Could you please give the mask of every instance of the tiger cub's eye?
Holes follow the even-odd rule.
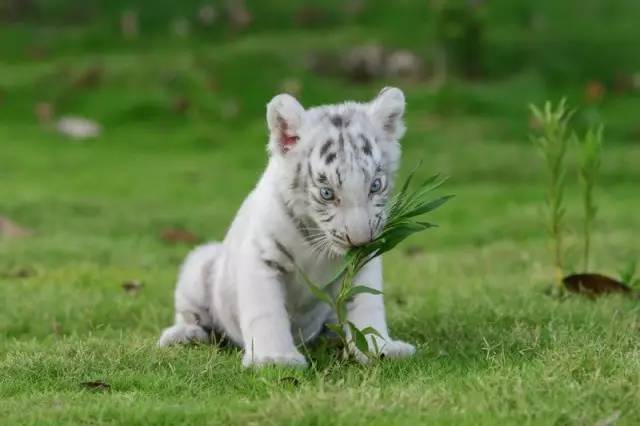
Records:
[[[327,201],[330,201],[334,199],[334,193],[332,189],[325,187],[324,187],[320,189],[320,194],[321,198]]]
[[[376,178],[372,183],[370,188],[370,192],[372,193],[376,193],[380,191],[382,188],[382,182],[380,178]]]

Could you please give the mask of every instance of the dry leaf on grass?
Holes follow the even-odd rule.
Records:
[[[252,14],[248,8],[246,4],[245,0],[229,0],[227,3],[227,17],[229,22],[231,26],[235,31],[239,31],[243,30],[247,28],[251,25],[253,18]]]
[[[34,267],[28,266],[24,267],[20,266],[21,267],[11,267],[4,271],[0,272],[0,277],[7,278],[28,278],[36,275],[37,273]]]
[[[174,97],[171,101],[171,111],[177,114],[183,114],[189,110],[191,103],[187,97],[182,95]]]
[[[162,230],[161,235],[162,240],[169,243],[197,243],[200,239],[198,236],[184,229],[180,228],[167,228]]]
[[[602,294],[613,293],[630,293],[632,289],[623,283],[611,278],[600,274],[590,273],[584,273],[582,274],[575,274],[567,276],[563,280],[565,287],[572,292],[583,294],[589,297],[595,297]]]
[[[129,294],[136,295],[141,289],[143,285],[140,281],[136,280],[128,280],[130,281],[125,281],[122,285],[123,290],[127,293]]]
[[[54,108],[52,103],[43,101],[37,103],[34,109],[35,116],[40,124],[47,124],[51,122],[54,116]]]
[[[588,83],[585,88],[585,98],[588,103],[597,103],[601,101],[605,96],[606,90],[605,86],[599,81],[593,80]]]
[[[122,14],[120,20],[120,28],[122,36],[126,39],[132,40],[137,38],[139,34],[139,21],[137,12],[132,10],[125,10]]]
[[[32,233],[32,231],[26,228],[20,226],[14,222],[9,219],[5,217],[0,216],[0,237],[11,239],[18,239],[30,236]]]

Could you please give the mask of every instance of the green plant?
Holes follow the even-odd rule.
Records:
[[[637,266],[636,262],[632,260],[628,264],[626,268],[620,272],[620,281],[626,284],[631,287],[640,287],[640,277],[636,277],[636,270]]]
[[[594,198],[594,190],[601,164],[601,155],[603,135],[603,127],[601,125],[594,129],[589,129],[584,138],[580,139],[576,138],[579,142],[580,148],[579,163],[580,161],[580,178],[583,187],[584,227],[584,236],[583,263],[584,271],[587,272],[589,267],[591,236],[594,221],[598,210]]]
[[[333,279],[327,284],[320,286],[314,283],[301,271],[310,290],[318,299],[330,305],[336,315],[337,322],[326,325],[329,329],[336,333],[345,349],[345,357],[350,353],[346,350],[351,344],[371,359],[379,358],[379,348],[375,347],[373,351],[369,349],[366,336],[371,335],[381,337],[378,331],[371,327],[359,329],[347,319],[347,304],[357,295],[362,293],[381,294],[381,292],[363,285],[355,285],[354,280],[358,271],[368,262],[374,258],[392,249],[406,238],[415,233],[420,232],[435,226],[431,223],[418,220],[421,216],[436,209],[449,200],[453,195],[440,196],[434,199],[429,199],[430,193],[443,184],[447,180],[438,175],[434,175],[425,181],[414,191],[409,191],[409,186],[415,173],[415,168],[405,181],[400,191],[395,195],[390,204],[389,215],[387,222],[380,235],[366,245],[350,250],[346,256],[343,265]],[[340,281],[340,286],[335,297],[332,290],[332,283]],[[371,339],[374,345],[377,340]]]
[[[562,289],[563,267],[563,239],[565,210],[564,203],[565,174],[566,174],[564,161],[569,139],[568,132],[568,124],[573,112],[567,109],[564,98],[554,107],[551,102],[547,101],[542,109],[530,104],[531,112],[540,131],[540,135],[532,135],[531,139],[538,148],[544,158],[548,174],[547,201],[547,230],[550,238],[554,267],[554,280],[558,289]]]

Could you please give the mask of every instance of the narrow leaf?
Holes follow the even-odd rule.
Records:
[[[361,332],[365,335],[374,335],[384,340],[384,339],[380,333],[374,328],[369,326],[361,330]]]
[[[430,202],[423,204],[409,212],[403,215],[404,217],[408,218],[418,216],[426,213],[430,211],[434,210],[442,205],[449,200],[455,196],[453,195],[446,195],[448,196],[443,196],[436,199]]]
[[[368,343],[365,336],[352,322],[348,322],[351,333],[353,343],[354,343],[357,349],[368,355],[369,351]]]
[[[343,300],[349,301],[359,294],[365,293],[375,295],[379,295],[383,294],[380,290],[360,285],[358,286],[351,287],[345,295]]]

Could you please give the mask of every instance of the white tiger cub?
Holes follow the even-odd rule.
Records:
[[[305,110],[294,97],[284,94],[278,95],[267,105],[267,121],[270,134],[268,145],[269,159],[267,167],[257,185],[243,203],[222,243],[213,243],[196,248],[187,258],[182,268],[175,293],[175,324],[162,332],[158,346],[195,341],[209,341],[208,329],[223,334],[244,350],[243,366],[259,366],[267,364],[306,366],[306,359],[296,347],[318,335],[326,322],[332,321],[331,309],[311,294],[299,273],[299,267],[316,283],[325,283],[335,275],[343,257],[350,247],[365,244],[378,235],[386,222],[386,210],[400,156],[399,140],[406,131],[402,119],[406,103],[402,91],[396,88],[386,88],[370,103],[348,102]],[[389,338],[382,295],[358,294],[348,306],[348,319],[359,328],[370,326],[380,332],[382,339],[369,334],[369,344],[391,358],[411,356],[416,350],[413,345]],[[361,269],[355,279],[356,283],[383,290],[381,258],[376,258]],[[362,363],[368,359],[353,346],[351,350]]]

